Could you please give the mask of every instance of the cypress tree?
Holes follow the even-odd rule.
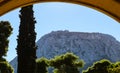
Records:
[[[7,60],[3,58],[4,55],[5,57],[8,50],[8,46],[9,42],[8,37],[11,35],[12,31],[12,27],[11,27],[9,22],[7,21],[0,21],[0,73],[13,73],[14,72],[12,66],[8,63],[10,62],[6,61]]]
[[[36,34],[34,28],[35,30],[35,23],[36,23],[33,12],[33,5],[29,5],[31,6],[22,7],[20,11],[20,16],[19,14],[20,19],[19,34],[17,41],[18,44],[16,50],[17,48],[18,62],[18,68],[17,73],[33,73],[35,72],[36,64],[36,46],[35,42],[36,38]]]
[[[11,27],[9,22],[7,21],[1,21],[0,24],[0,57],[1,59],[4,55],[5,57],[8,50],[8,44],[9,42],[8,37],[11,35],[12,31],[12,27]]]

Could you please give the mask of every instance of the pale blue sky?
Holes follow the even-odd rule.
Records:
[[[52,31],[62,30],[66,30],[80,32],[98,32],[112,35],[113,36],[118,40],[120,41],[120,35],[119,31],[120,27],[120,23],[119,23],[113,19],[106,15],[102,13],[87,7],[75,4],[65,3],[61,3],[55,2],[53,3],[39,3],[35,5],[34,4],[35,17],[37,22],[36,27],[37,37],[36,42],[42,36],[45,34],[50,33]],[[14,30],[13,29],[13,33],[10,38],[9,49],[7,57],[6,57],[8,61],[12,60],[16,55],[16,51],[15,49],[17,45],[16,46],[16,41],[18,33],[19,25],[20,22],[19,17],[19,10],[21,9],[17,9],[15,10],[10,12],[0,17],[0,21],[2,20],[6,21],[6,20],[10,22]]]

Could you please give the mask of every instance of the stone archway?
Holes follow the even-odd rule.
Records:
[[[0,0],[0,16],[1,16],[6,13],[14,9],[25,6],[37,3],[44,2],[63,2],[74,3],[87,6],[88,7],[92,8],[101,12],[113,18],[117,21],[120,22],[120,8],[119,10],[120,6],[120,0],[16,0],[18,1],[14,0]]]

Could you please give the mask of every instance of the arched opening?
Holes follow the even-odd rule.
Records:
[[[119,30],[120,25],[119,24],[119,23],[114,20],[106,15],[102,13],[87,7],[78,5],[77,4],[65,3],[53,2],[49,2],[47,3],[41,3],[34,5],[35,17],[37,21],[36,27],[37,35],[37,41],[44,35],[51,32],[51,31],[64,30],[74,31],[83,32],[99,32],[112,35],[118,40],[119,40],[119,33],[115,31]],[[14,28],[13,34],[10,38],[10,45],[16,45],[15,40],[16,42],[16,37],[18,34],[18,26],[20,21],[19,20],[19,16],[18,18],[19,13],[19,9],[16,10],[11,12],[2,16],[1,16],[0,20],[6,20],[10,21],[12,25]],[[7,56],[9,57],[8,60],[10,57],[10,60],[16,56],[14,52],[14,54],[12,53],[14,48],[16,48],[16,46],[10,46],[10,50],[11,49],[8,54],[12,54]],[[11,19],[11,18],[15,18],[16,20]],[[15,50],[14,51],[15,53]]]
[[[86,19],[85,21],[87,21]],[[107,24],[109,24],[108,22]],[[90,18],[89,17],[89,19],[90,19]],[[47,20],[46,19],[46,21],[47,21]],[[45,26],[45,28],[46,28],[46,27]]]
[[[92,8],[99,11],[104,13],[108,15],[113,18],[119,22],[120,22],[120,13],[119,15],[120,11],[120,8],[119,10],[120,4],[120,2],[116,0],[105,0],[104,2],[100,0],[69,0],[71,1],[67,0],[31,0],[27,1],[29,0],[25,0],[23,1],[19,0],[16,2],[15,0],[9,1],[4,0],[6,1],[1,1],[0,4],[0,8],[1,12],[0,10],[0,15],[4,15],[3,14],[19,7],[21,7],[37,3],[44,2],[65,2],[72,3],[81,4]]]

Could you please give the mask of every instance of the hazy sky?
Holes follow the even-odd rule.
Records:
[[[36,25],[37,38],[36,41],[40,39],[40,37],[44,35],[45,34],[50,33],[52,31],[62,30],[66,30],[80,32],[97,32],[102,33],[109,34],[113,36],[118,40],[120,41],[120,33],[119,31],[120,27],[120,23],[119,23],[113,19],[106,15],[102,13],[87,7],[75,4],[65,3],[61,3],[55,2],[53,3],[41,3],[34,5],[34,14],[37,22]],[[15,49],[17,45],[16,46],[16,41],[18,33],[20,20],[19,19],[19,10],[21,9],[17,9],[15,10],[10,12],[0,17],[0,21],[2,20],[10,22],[14,30],[13,29],[13,33],[9,39],[10,41],[9,45],[9,49],[7,57],[6,57],[8,61],[12,60],[16,55],[16,51]]]

